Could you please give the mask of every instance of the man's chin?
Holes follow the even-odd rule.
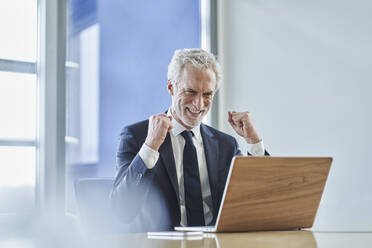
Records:
[[[200,121],[192,121],[182,120],[183,123],[185,127],[191,129],[197,126],[202,122]]]

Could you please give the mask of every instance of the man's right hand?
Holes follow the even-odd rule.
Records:
[[[163,114],[158,114],[154,115],[149,118],[149,123],[147,136],[145,142],[145,144],[157,152],[159,148],[164,141],[168,132],[169,131],[173,128],[171,120],[172,120],[172,117],[162,113]]]

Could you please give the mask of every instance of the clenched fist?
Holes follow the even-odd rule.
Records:
[[[250,113],[248,112],[239,112],[231,111],[233,112],[228,112],[228,120],[231,125],[236,132],[246,140],[248,144],[253,144],[257,143],[261,141],[250,118]]]
[[[148,132],[146,137],[145,144],[151,148],[157,152],[159,148],[164,141],[168,132],[172,129],[172,121],[171,123],[172,117],[167,115],[163,113],[162,114],[158,114],[154,115],[149,118]]]

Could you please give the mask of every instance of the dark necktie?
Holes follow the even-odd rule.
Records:
[[[198,163],[196,150],[192,140],[192,131],[184,131],[180,134],[185,138],[185,145],[183,155],[183,165],[184,181],[185,201],[187,221],[188,226],[205,226],[204,216],[202,195]]]

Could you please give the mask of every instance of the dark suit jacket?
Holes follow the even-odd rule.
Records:
[[[171,230],[180,224],[179,190],[173,153],[170,135],[168,133],[166,139],[159,149],[160,156],[154,168],[148,169],[138,154],[140,149],[144,143],[147,135],[148,124],[147,120],[126,127],[122,130],[117,155],[117,171],[114,185],[111,195],[111,199],[114,210],[119,218],[126,222],[135,222],[137,227],[136,231],[150,231]],[[201,135],[202,135],[213,204],[212,209],[214,218],[213,223],[215,222],[217,216],[232,158],[237,155],[241,155],[235,138],[206,125],[201,124]]]

